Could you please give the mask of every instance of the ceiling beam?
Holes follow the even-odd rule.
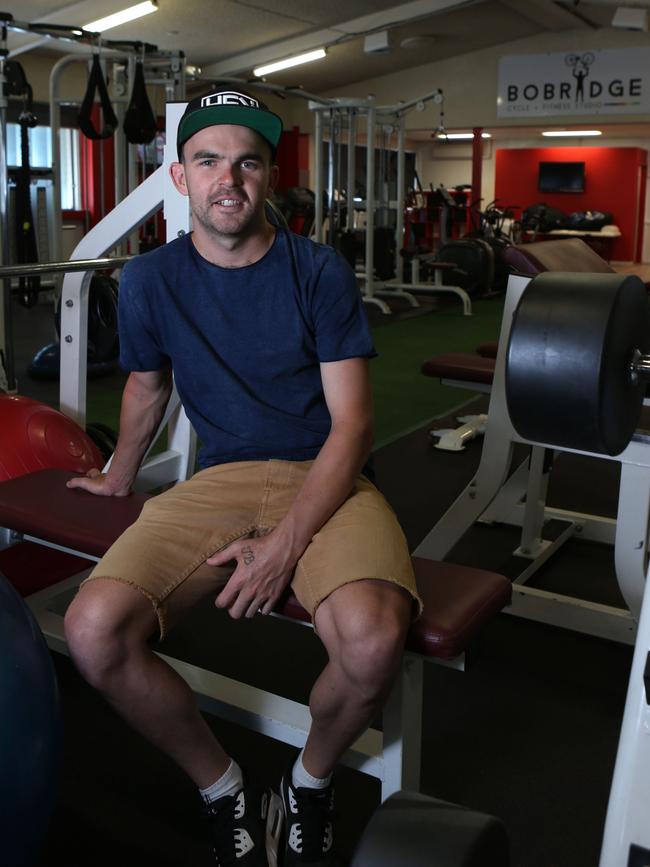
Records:
[[[457,7],[474,4],[478,0],[412,0],[406,3],[335,25],[258,48],[202,67],[203,76],[216,78],[221,75],[237,75],[263,64],[353,38],[373,31],[395,26]]]
[[[561,30],[581,28],[586,28],[590,26],[582,17],[566,7],[559,5],[552,0],[527,0],[523,2],[519,0],[500,0],[501,4],[513,10],[523,17],[548,30]]]

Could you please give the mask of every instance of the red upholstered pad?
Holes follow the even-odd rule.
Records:
[[[100,556],[138,516],[148,496],[135,494],[125,498],[105,498],[66,488],[65,481],[73,475],[63,470],[43,470],[0,483],[0,525],[87,553]],[[468,567],[415,558],[414,564],[418,586],[424,602],[424,615],[411,627],[406,647],[426,656],[452,659],[465,650],[484,623],[510,602],[511,583],[501,575]],[[50,576],[46,584],[50,585],[85,567],[87,562],[76,558],[62,559],[59,553],[45,548],[39,569]],[[276,613],[298,620],[308,620],[308,616],[290,593],[276,609]],[[11,558],[20,555],[2,552],[8,572],[17,575],[18,563],[11,564]],[[26,594],[43,586],[19,583],[21,591]],[[22,546],[14,546],[29,558],[35,556]]]
[[[476,348],[476,353],[480,356],[488,358],[496,358],[498,350],[498,341],[486,341],[479,344]]]
[[[417,558],[413,558],[417,584],[424,603],[424,614],[412,625],[407,640],[407,649],[425,656],[449,659],[457,657],[471,645],[481,628],[511,600],[511,582],[502,575],[479,569]],[[275,613],[307,622],[310,618],[292,593],[282,599]]]
[[[84,491],[67,489],[65,482],[75,474],[63,470],[46,469],[0,483],[0,525],[30,535],[95,556],[102,556],[113,542],[138,516],[148,496],[143,494],[135,494],[121,498],[108,498],[96,496]]]
[[[0,551],[0,572],[16,589],[21,595],[25,597],[79,573],[93,566],[94,562],[55,549],[31,542],[20,542]]]
[[[479,569],[419,558],[413,558],[417,584],[424,603],[424,613],[411,627],[407,641],[407,649],[426,656],[450,659],[459,655],[471,645],[481,628],[511,601],[511,582],[502,575]]]
[[[453,379],[464,381],[492,384],[494,375],[495,358],[488,358],[473,354],[457,353],[447,353],[435,356],[422,363],[421,371],[424,375],[436,378]]]

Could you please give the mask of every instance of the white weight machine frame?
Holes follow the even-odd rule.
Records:
[[[464,315],[471,315],[472,307],[468,293],[458,286],[444,285],[439,270],[434,269],[434,282],[420,282],[419,277],[419,260],[415,259],[413,279],[410,283],[404,282],[404,261],[400,253],[404,229],[406,115],[413,110],[422,110],[429,99],[442,106],[443,95],[441,90],[436,89],[420,97],[395,106],[378,106],[373,99],[358,99],[336,98],[325,103],[310,101],[308,106],[315,116],[315,164],[314,173],[316,226],[315,239],[321,243],[325,239],[322,219],[324,182],[321,145],[327,130],[328,150],[328,190],[330,226],[334,209],[335,196],[340,195],[342,178],[335,179],[335,153],[338,135],[347,129],[346,226],[348,231],[354,231],[355,149],[360,118],[365,118],[366,152],[365,240],[363,269],[356,274],[361,281],[364,303],[377,305],[384,314],[392,312],[387,303],[378,296],[403,298],[413,307],[421,306],[413,294],[453,294],[461,299]],[[375,183],[375,153],[378,126],[397,131],[397,173],[395,279],[378,281],[374,276],[374,237],[376,198]]]

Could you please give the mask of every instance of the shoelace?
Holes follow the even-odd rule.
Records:
[[[333,820],[333,812],[331,808],[331,796],[329,792],[322,794],[304,794],[302,790],[297,796],[298,810],[297,816],[290,821],[300,823],[301,832],[302,856],[307,862],[323,858],[327,825]]]
[[[230,803],[221,805],[217,811],[208,806],[216,844],[213,848],[219,867],[238,867],[237,848],[234,832],[236,825],[235,811],[236,803],[235,798],[229,797]]]

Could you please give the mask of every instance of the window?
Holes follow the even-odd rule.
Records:
[[[65,210],[81,210],[80,169],[79,135],[77,130],[69,128],[60,128],[61,198],[61,208]],[[51,139],[51,132],[49,127],[37,126],[28,130],[30,166],[35,169],[52,169]],[[21,126],[10,122],[7,126],[7,162],[9,166],[18,166],[22,165],[21,152]]]

